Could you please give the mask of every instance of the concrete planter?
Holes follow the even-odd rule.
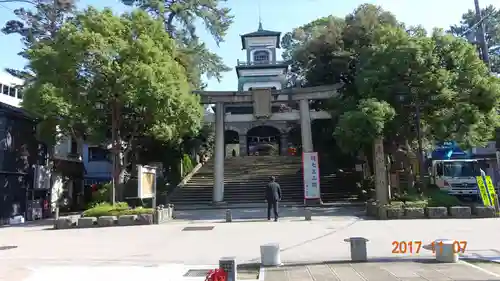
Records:
[[[162,205],[158,206],[154,213],[154,217],[153,220],[155,224],[159,224],[164,223],[173,219],[173,208],[174,208],[173,204],[169,204],[165,207]]]
[[[455,206],[449,208],[449,213],[451,217],[456,218],[470,218],[471,216],[471,209],[470,207],[462,206]]]
[[[495,209],[492,207],[477,206],[469,207],[465,206],[441,207],[428,207],[424,208],[420,207],[408,207],[395,205],[379,206],[375,201],[366,202],[366,215],[370,217],[375,217],[381,220],[390,219],[418,219],[427,218],[432,219],[455,218],[487,218],[496,217]]]
[[[99,227],[108,227],[116,225],[117,217],[115,216],[102,216],[97,219],[97,223]]]
[[[137,215],[122,215],[118,217],[118,225],[121,226],[127,226],[136,225],[137,223]]]
[[[54,225],[55,229],[68,229],[76,227],[78,222],[79,216],[68,216],[66,217],[61,217],[56,220]]]
[[[369,201],[367,202],[366,203],[366,216],[371,217],[378,217],[378,213],[377,215],[378,210],[378,206],[376,202],[374,201]]]
[[[436,219],[447,218],[448,216],[448,209],[445,207],[427,207],[426,209],[425,207],[426,216],[431,219]]]
[[[388,211],[387,213],[388,206],[383,206],[377,205],[375,208],[376,218],[379,220],[387,220],[388,218]]]
[[[410,208],[404,208],[404,218],[407,219],[418,219],[425,218],[425,213],[424,208],[412,207],[408,207]]]
[[[99,220],[95,217],[83,217],[78,219],[77,227],[80,228],[89,228],[97,226],[97,220]]]
[[[152,214],[139,214],[141,215],[137,215],[137,219],[138,225],[149,225],[154,223],[154,215]]]
[[[173,219],[173,205],[169,204],[167,208],[160,207],[152,214],[129,215],[113,216],[89,217],[72,216],[62,217],[54,221],[54,228],[57,229],[84,228],[100,227],[123,226],[146,225],[165,223]]]
[[[479,218],[489,218],[496,217],[495,210],[495,208],[493,207],[479,206],[473,206],[471,212],[472,210],[472,214]]]
[[[404,209],[402,208],[393,207],[389,207],[388,209],[387,207],[387,219],[400,219],[404,217]]]

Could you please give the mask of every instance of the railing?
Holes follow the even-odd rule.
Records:
[[[251,62],[237,60],[237,66],[250,66],[269,65],[286,65],[286,62],[284,61],[249,61]]]

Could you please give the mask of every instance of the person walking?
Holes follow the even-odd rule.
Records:
[[[282,194],[280,186],[276,181],[275,177],[273,175],[270,179],[269,183],[267,184],[265,193],[267,205],[267,217],[269,221],[271,218],[271,209],[273,209],[274,215],[274,221],[278,221],[278,203],[282,198]]]

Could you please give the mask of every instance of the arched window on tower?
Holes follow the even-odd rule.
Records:
[[[265,50],[258,50],[253,53],[253,60],[255,64],[260,64],[269,63],[270,59],[270,55],[269,51]]]

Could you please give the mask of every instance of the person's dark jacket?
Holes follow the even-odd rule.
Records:
[[[279,184],[278,183],[273,181],[274,182],[269,182],[266,187],[266,193],[265,191],[266,200],[270,202],[273,201],[280,201],[282,197],[281,189]]]

